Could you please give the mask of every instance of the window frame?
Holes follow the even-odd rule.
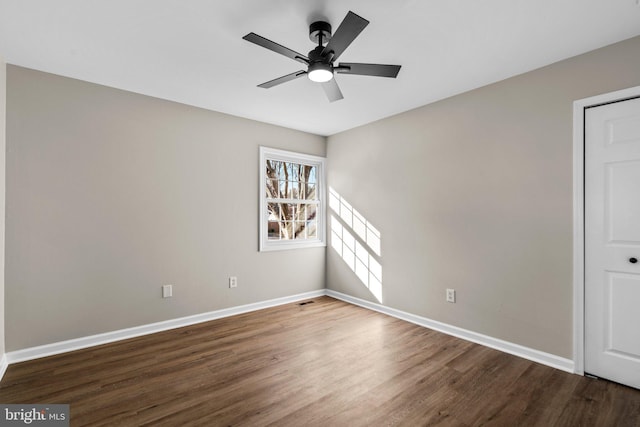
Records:
[[[318,247],[326,247],[326,223],[325,170],[326,158],[313,155],[261,146],[259,158],[259,177],[260,181],[259,188],[259,251],[261,252]],[[268,205],[266,183],[267,179],[266,170],[266,160],[273,160],[308,165],[316,167],[316,193],[317,197],[316,232],[316,238],[312,239],[272,240],[268,239]],[[278,199],[285,203],[289,199]]]

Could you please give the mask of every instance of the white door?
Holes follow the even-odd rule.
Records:
[[[640,98],[587,108],[585,115],[585,372],[591,374],[640,389]]]

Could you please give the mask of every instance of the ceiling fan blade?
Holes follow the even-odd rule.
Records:
[[[354,63],[341,63],[333,69],[338,73],[386,77],[395,78],[400,70],[401,66],[397,65],[376,64]]]
[[[309,61],[308,57],[274,42],[256,34],[252,32],[244,36],[243,39],[280,54],[290,58],[297,61],[308,65],[310,61]]]
[[[335,78],[328,81],[321,84],[329,101],[332,102],[340,100],[344,98]]]
[[[369,23],[369,21],[350,11],[348,13],[327,44],[322,52],[322,56],[327,56],[331,51],[333,54],[332,61],[338,58]]]
[[[270,88],[277,85],[293,80],[307,74],[307,71],[301,70],[296,72],[286,75],[258,85],[258,87],[266,88]]]

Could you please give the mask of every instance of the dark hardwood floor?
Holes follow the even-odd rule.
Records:
[[[69,403],[72,426],[132,425],[165,426],[264,426],[415,426],[426,425],[451,426],[640,426],[640,391],[602,380],[585,378],[554,369],[323,296],[306,305],[291,304],[9,366],[0,386],[0,403]]]

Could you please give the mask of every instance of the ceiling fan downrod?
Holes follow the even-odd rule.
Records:
[[[317,21],[310,24],[309,29],[309,38],[312,42],[317,43],[322,46],[330,41],[332,33],[331,25],[327,22],[321,21]]]

